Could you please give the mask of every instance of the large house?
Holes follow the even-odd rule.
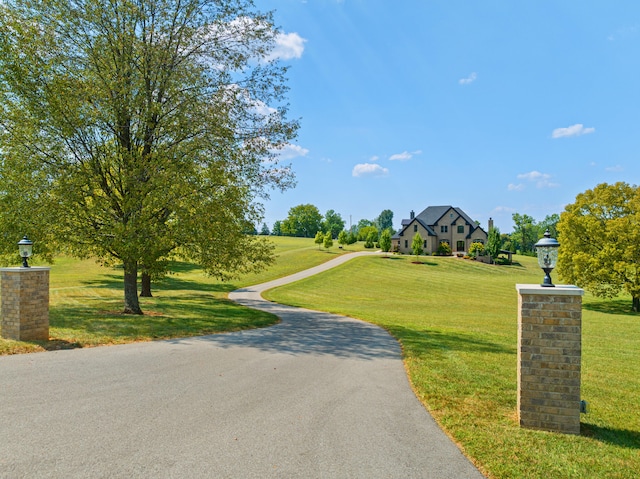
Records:
[[[392,251],[396,251],[401,253],[412,254],[412,244],[415,234],[419,233],[423,241],[424,254],[430,254],[436,251],[441,243],[447,243],[450,247],[452,252],[466,252],[474,241],[486,244],[488,235],[484,230],[463,211],[459,208],[450,206],[430,206],[416,216],[412,210],[409,219],[403,219],[401,229],[392,238]],[[492,225],[493,220],[489,219],[489,229]]]

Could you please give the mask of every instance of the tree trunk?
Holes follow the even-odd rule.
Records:
[[[124,313],[127,314],[144,314],[143,313],[139,305],[137,290],[137,264],[134,260],[130,262],[126,261],[124,263]]]
[[[141,277],[141,288],[140,297],[152,297],[151,284],[151,277],[148,272],[143,271]]]
[[[633,297],[633,303],[632,310],[635,312],[640,312],[640,297]]]

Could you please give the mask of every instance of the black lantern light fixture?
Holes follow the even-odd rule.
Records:
[[[543,236],[534,246],[536,249],[539,266],[542,268],[545,273],[545,277],[541,286],[546,287],[554,287],[549,273],[554,269],[557,263],[559,243],[556,239],[550,237],[550,231],[547,229]]]
[[[22,267],[28,268],[29,267],[27,259],[32,256],[33,246],[33,242],[25,235],[18,243],[20,255],[23,261]]]

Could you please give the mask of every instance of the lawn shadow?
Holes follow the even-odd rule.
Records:
[[[215,298],[206,292],[193,293],[178,299],[172,298],[155,298],[151,301],[141,303],[143,315],[123,314],[120,300],[101,301],[98,306],[89,302],[84,304],[60,305],[50,308],[50,325],[55,328],[74,332],[74,336],[81,337],[88,335],[121,340],[141,338],[151,339],[199,336],[269,326],[278,323],[277,317],[245,308],[238,304],[227,299]],[[81,345],[65,347],[64,340],[37,343],[48,350],[82,347]]]
[[[610,428],[588,424],[581,422],[581,435],[612,445],[632,449],[640,449],[640,432],[631,430]]]
[[[43,348],[44,350],[49,351],[65,350],[83,348],[82,344],[61,339],[54,339],[56,338],[46,341],[42,340],[34,341],[24,341],[27,343],[37,345]]]
[[[230,282],[216,282],[206,283],[199,280],[189,280],[183,279],[171,274],[164,278],[152,282],[152,293],[162,291],[179,291],[190,290],[206,292],[228,293],[238,288],[238,286]],[[100,279],[82,281],[81,284],[95,288],[122,290],[123,286],[123,278],[115,274],[103,274]]]
[[[389,331],[402,342],[403,346],[425,354],[432,352],[452,351],[452,350],[468,352],[481,352],[503,354],[512,354],[516,353],[516,349],[497,343],[464,334],[449,333],[433,330],[418,330],[410,329],[398,326],[389,327]]]
[[[607,314],[624,315],[637,315],[640,313],[633,312],[631,299],[613,299],[605,301],[601,301],[583,302],[583,308],[590,311],[598,312]]]

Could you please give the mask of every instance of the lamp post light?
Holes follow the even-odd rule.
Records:
[[[559,242],[555,239],[550,237],[550,231],[547,229],[543,237],[534,245],[537,253],[538,263],[545,273],[545,277],[541,286],[546,287],[555,287],[551,280],[550,273],[555,267],[557,263]]]
[[[32,256],[33,246],[33,242],[25,235],[18,243],[20,255],[23,261],[22,267],[29,268],[27,259]]]

